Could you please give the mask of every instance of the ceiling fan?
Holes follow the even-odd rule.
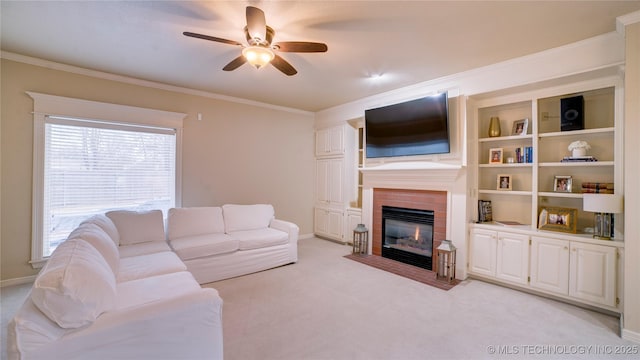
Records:
[[[261,9],[247,5],[246,12],[247,26],[245,26],[244,31],[248,46],[245,46],[239,42],[235,41],[191,32],[182,32],[186,36],[218,42],[242,47],[242,54],[234,59],[223,68],[224,71],[230,71],[234,70],[247,62],[258,68],[270,63],[280,71],[289,76],[295,75],[297,71],[293,66],[277,54],[276,51],[285,52],[314,53],[312,52],[326,52],[328,48],[326,44],[313,42],[289,41],[272,43],[275,32],[272,28],[266,25],[265,14]]]

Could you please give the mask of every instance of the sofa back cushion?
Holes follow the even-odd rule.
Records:
[[[118,274],[119,259],[120,257],[118,249],[116,245],[102,228],[95,224],[90,222],[82,222],[77,228],[72,231],[68,237],[68,239],[80,239],[86,241],[97,249],[111,269],[114,274]]]
[[[218,233],[224,233],[225,228],[222,211],[221,207],[193,207],[189,208],[173,208],[169,210],[167,222],[167,234],[169,240],[190,236]]]
[[[58,246],[34,282],[31,294],[31,299],[38,309],[62,328],[70,329],[88,325],[95,321],[98,316],[104,312],[114,308],[116,303],[116,280],[115,276],[102,256],[92,245],[85,241],[78,239],[69,239]]]
[[[161,209],[141,212],[121,210],[107,212],[106,214],[114,223],[120,235],[120,245],[131,245],[145,242],[156,241],[165,241],[164,223]]]
[[[120,237],[117,229],[113,221],[103,214],[98,214],[100,215],[95,215],[82,222],[85,223],[91,223],[95,224],[101,228],[109,236],[116,246],[118,246],[120,241]]]
[[[227,204],[222,206],[225,225],[225,230],[227,233],[235,231],[251,230],[267,228],[274,217],[274,210],[273,205],[267,204],[241,205]]]

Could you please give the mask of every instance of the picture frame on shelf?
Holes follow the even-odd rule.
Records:
[[[524,118],[526,119],[517,120],[513,122],[512,132],[511,135],[514,136],[522,136],[527,135],[529,118]]]
[[[492,206],[491,201],[487,200],[478,200],[478,221],[479,223],[486,222],[491,222],[493,221],[492,214]]]
[[[541,209],[539,217],[539,229],[571,233],[576,233],[577,225],[577,214],[578,210],[574,208],[552,207],[545,207]]]
[[[507,174],[501,174],[497,175],[497,190],[506,191],[511,191],[512,189],[512,176]]]
[[[503,148],[491,148],[489,151],[489,164],[502,164],[503,162],[503,152],[504,154]]]
[[[554,192],[571,193],[572,191],[572,176],[558,175],[557,174],[554,178]]]

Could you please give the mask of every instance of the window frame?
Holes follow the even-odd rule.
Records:
[[[181,192],[182,186],[182,137],[183,121],[188,114],[94,101],[58,96],[28,91],[26,92],[33,100],[34,105],[33,118],[33,170],[32,193],[32,224],[31,257],[30,263],[33,268],[41,268],[46,262],[48,258],[43,256],[43,235],[44,177],[45,137],[45,124],[47,116],[66,117],[96,120],[115,125],[164,127],[174,129],[176,138],[175,191],[176,206],[181,206],[182,200]]]

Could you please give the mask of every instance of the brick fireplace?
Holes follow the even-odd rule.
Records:
[[[396,189],[374,188],[373,194],[372,253],[373,255],[382,256],[383,231],[382,230],[382,206],[389,206],[409,209],[422,210],[430,210],[434,212],[433,238],[433,250],[439,246],[442,240],[446,239],[447,209],[447,191],[441,191],[418,190],[404,189]],[[433,260],[432,271],[437,271],[437,261]],[[432,253],[435,255],[435,249]]]

